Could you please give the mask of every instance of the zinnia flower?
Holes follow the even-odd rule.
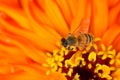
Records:
[[[120,0],[5,0],[0,0],[0,79],[3,80],[120,80],[120,41],[119,43],[120,37]],[[60,42],[62,37],[67,37],[69,33],[72,33],[79,26],[79,32],[86,32],[92,34],[94,37],[94,42],[86,46],[85,49],[81,49],[73,45],[73,50],[70,50],[63,47]]]

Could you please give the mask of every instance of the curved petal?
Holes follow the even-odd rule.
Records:
[[[28,44],[29,45],[22,44],[19,42],[15,40],[10,39],[8,40],[10,41],[5,43],[10,45],[4,45],[4,44],[0,46],[0,47],[3,52],[0,52],[5,54],[0,56],[1,57],[3,57],[3,59],[1,59],[1,63],[3,61],[5,63],[12,63],[21,62],[25,63],[23,62],[28,63],[26,62],[30,59],[36,62],[40,63],[44,63],[47,57],[44,53],[43,55],[43,52],[36,49],[32,47]],[[8,56],[4,57],[6,56],[4,55],[10,55]],[[4,38],[3,40],[5,40]],[[4,59],[5,57],[5,61]],[[24,54],[21,54],[22,53]]]
[[[68,25],[68,27],[70,27],[70,23],[71,23],[73,17],[69,4],[68,6],[68,2],[69,2],[71,1],[61,0],[56,0],[56,4],[57,4],[65,20]],[[73,2],[74,5],[75,1],[75,0]]]
[[[5,5],[18,10],[20,7],[19,1],[17,0],[6,0],[8,1],[4,0],[0,0],[0,5]]]
[[[14,67],[16,68],[16,72],[13,74],[4,75],[0,75],[0,79],[7,80],[39,80],[37,79],[42,80],[65,80],[67,79],[60,74],[58,73],[50,73],[52,74],[48,76],[48,74],[47,76],[45,72],[47,69],[40,68],[39,70],[34,68],[35,67],[33,67],[29,65],[30,66],[24,65],[15,65]],[[39,67],[41,67],[40,65]]]
[[[116,4],[120,2],[119,0],[108,0],[108,4],[110,8],[114,7]]]
[[[49,48],[51,47],[48,48],[46,47],[46,51],[47,49],[48,51],[53,50],[51,49],[54,48],[55,48],[56,44],[56,43],[58,40],[59,39],[60,39],[60,35],[59,35],[54,31],[52,29],[48,28],[48,30],[46,30],[35,22],[35,24],[33,21],[33,25],[31,22],[32,25],[30,25],[28,20],[24,15],[23,16],[21,12],[21,14],[15,10],[12,9],[4,6],[0,6],[0,10],[7,14],[7,17],[5,19],[3,18],[0,19],[0,23],[2,24],[3,27],[4,25],[3,30],[7,30],[8,32],[7,33],[9,34],[7,35],[13,36],[11,37],[15,36],[12,34],[15,34],[16,34],[23,37],[23,36],[27,38],[29,37],[29,41],[31,37],[35,39],[32,40],[34,41],[35,41],[38,46],[39,43],[39,46],[42,46],[41,44],[43,44],[43,45],[44,46],[45,46],[44,44],[46,44],[46,43],[48,44],[50,43],[49,42],[53,44],[50,44],[50,45],[54,44],[54,46],[53,48],[52,46],[50,50]],[[56,33],[54,36],[49,33]],[[33,31],[34,29],[35,31],[34,33],[30,31]],[[43,36],[43,34],[46,34],[46,36]],[[48,36],[50,39],[48,42]],[[13,33],[11,34],[8,33],[9,32],[11,33]],[[9,11],[9,13],[6,12]],[[33,26],[37,25],[36,26],[36,27]],[[33,37],[32,35],[34,35],[34,37]],[[47,44],[46,46],[49,46]],[[28,29],[26,30],[23,29]],[[6,21],[7,19],[7,23]],[[30,33],[31,35],[29,35]],[[35,38],[36,36],[36,40]],[[57,36],[58,38],[56,38]],[[14,23],[16,24],[13,24]],[[37,40],[39,41],[36,41]],[[39,42],[40,40],[40,43]]]
[[[107,46],[110,45],[111,45],[111,43],[115,40],[117,35],[119,35],[120,31],[120,26],[118,25],[113,25],[112,27],[105,32],[101,40],[101,43],[103,43],[107,45]]]
[[[68,26],[65,21],[61,13],[59,7],[55,4],[56,3],[51,0],[45,0],[45,11],[48,17],[53,24],[54,29],[59,33],[64,36],[66,36],[69,31]]]
[[[67,2],[72,16],[73,17],[77,16],[76,15],[77,7],[76,3],[77,5],[77,0],[68,0]]]
[[[109,16],[109,27],[114,24],[116,23],[119,18],[118,15],[120,15],[120,1],[118,4],[110,9]]]
[[[42,31],[39,32],[39,35],[36,34],[31,32],[33,32],[25,31],[25,30],[19,29],[14,26],[13,26],[9,24],[7,22],[1,19],[0,19],[0,23],[6,27],[3,27],[3,30],[4,28],[9,32],[12,33],[12,34],[7,34],[11,36],[18,35],[16,37],[19,36],[19,37],[23,37],[23,39],[25,38],[31,42],[31,44],[36,45],[36,46],[39,46],[40,48],[45,49],[49,51],[52,50],[53,48],[55,48],[55,45],[52,45],[52,44],[55,44],[54,40],[52,40],[52,38],[48,41],[48,38],[46,37],[47,35],[46,33],[48,33],[47,31],[45,31],[46,33],[43,32],[43,33],[42,33]],[[48,35],[50,35],[50,36],[48,36],[50,38],[50,36],[53,37],[52,35],[49,34]],[[46,34],[46,36],[43,36],[43,34]],[[48,45],[51,45],[51,47],[49,47]],[[47,43],[48,45],[45,45]],[[47,46],[48,46],[48,49]],[[25,34],[23,35],[23,34]],[[45,39],[45,38],[47,38]],[[42,33],[42,34],[41,33]],[[14,35],[13,34],[14,34]],[[41,37],[40,37],[41,36]],[[55,39],[55,38],[54,38]],[[51,40],[51,41],[50,40]],[[48,43],[47,42],[48,42]],[[50,43],[49,42],[50,42]],[[41,46],[41,47],[40,46]],[[43,46],[44,46],[44,47]],[[45,46],[46,46],[46,47]],[[53,47],[52,47],[53,46]],[[51,48],[51,49],[50,49]]]
[[[117,71],[112,74],[113,80],[119,80],[120,78],[120,69],[117,69],[119,70],[115,70]]]
[[[0,45],[0,52],[1,52],[0,56],[1,60],[0,58],[0,64],[13,63],[27,63],[27,56],[24,54],[20,54],[23,52],[18,48],[14,47],[10,47],[2,45]]]
[[[113,44],[113,47],[118,51],[120,51],[120,32],[116,37],[112,44]]]
[[[6,16],[6,17],[4,17],[6,19],[6,18],[9,18],[10,20],[8,22],[11,22],[11,24],[14,23],[16,24],[16,27],[20,26],[21,28],[30,30],[31,28],[25,16],[24,16],[22,11],[19,11],[19,10],[16,11],[15,9],[12,8],[9,8],[10,7],[4,6],[2,5],[2,6],[0,6],[0,11],[4,13],[1,13],[2,15],[1,15],[1,18],[2,16]],[[11,18],[11,19],[10,18]],[[8,20],[8,19],[7,20]]]
[[[37,4],[33,1],[33,2],[31,2],[28,4],[29,6],[27,6],[30,13],[30,14],[32,17],[39,24],[47,25],[46,27],[52,27],[53,25],[45,13],[41,8],[39,8],[39,6],[37,6]],[[27,4],[26,4],[27,5]],[[45,27],[44,28],[45,28]]]
[[[86,0],[78,0],[77,7],[76,11],[77,9],[76,14],[76,16],[74,16],[72,21],[71,24],[70,32],[73,32],[80,24],[82,20],[83,19],[84,19],[86,7],[87,3]]]
[[[92,31],[90,32],[94,33],[95,36],[100,36],[98,37],[102,36],[106,29],[107,29],[108,25],[108,7],[107,3],[108,5],[107,0],[92,0],[92,10],[93,8],[92,15],[92,21],[91,25],[92,27]]]

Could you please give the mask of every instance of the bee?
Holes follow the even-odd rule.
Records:
[[[94,39],[92,35],[88,33],[85,33],[89,30],[84,30],[83,34],[82,32],[79,31],[83,31],[79,28],[81,28],[79,25],[73,33],[68,33],[70,34],[66,37],[68,38],[64,38],[64,36],[61,40],[61,44],[66,48],[70,49],[71,46],[79,47],[84,48],[89,44],[93,42],[93,38]],[[79,24],[83,27],[82,28],[87,26],[88,24],[84,21],[83,20],[83,24]],[[86,24],[87,24],[87,25],[86,26]]]

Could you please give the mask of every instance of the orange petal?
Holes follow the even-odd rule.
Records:
[[[95,36],[101,36],[107,28],[108,24],[108,7],[107,3],[108,5],[107,0],[92,0],[93,13],[92,11],[93,15],[92,13],[92,25],[91,23],[92,28],[91,32],[94,33]]]
[[[46,70],[42,68],[38,70],[39,69],[34,69],[36,68],[29,66],[31,65],[16,65],[15,67],[19,69],[19,71],[15,72],[16,73],[5,75],[6,76],[1,75],[3,76],[0,75],[0,79],[5,80],[39,80],[37,79],[42,80],[66,80],[66,79],[62,74],[58,73],[51,73],[51,75],[47,76],[46,74]],[[41,67],[40,65],[39,67]]]
[[[45,25],[42,25],[37,22],[32,15],[30,10],[30,7],[29,6],[31,1],[29,0],[24,1],[24,0],[21,0],[22,6],[23,6],[24,10],[25,11],[26,15],[28,17],[28,20],[30,22],[31,28],[34,32],[36,34],[42,37],[47,38],[48,41],[48,37],[51,39],[49,41],[51,41],[52,43],[55,44],[56,40],[59,40],[56,38],[57,36],[54,37],[51,33],[51,32],[49,32],[49,30],[52,27],[54,29],[53,27],[58,28],[56,26],[48,26],[46,27]],[[44,40],[44,39],[41,39],[41,40]],[[63,27],[62,29],[64,29]],[[45,36],[42,35],[45,35]],[[48,36],[46,37],[46,36]]]
[[[69,30],[67,25],[61,13],[59,8],[58,8],[57,4],[54,4],[56,3],[50,0],[45,0],[45,11],[48,17],[53,24],[53,26],[52,27],[59,33],[64,36],[66,36]]]
[[[23,52],[19,49],[14,47],[11,47],[0,45],[0,52],[1,52],[0,56],[1,60],[0,58],[0,63],[4,64],[5,63],[27,63],[26,57],[25,54],[20,54]]]
[[[120,51],[120,32],[116,37],[112,44],[113,44],[113,47],[118,51]]]
[[[86,4],[87,4],[86,0],[78,0],[77,5],[76,3],[77,7],[76,16],[75,15],[71,24],[71,28],[70,32],[73,32],[79,25],[81,21],[84,17],[85,16]]]
[[[15,9],[19,9],[20,7],[19,1],[17,0],[0,0],[0,5],[5,5],[11,7]]]
[[[31,15],[36,21],[37,22],[40,24],[47,25],[49,28],[49,26],[53,26],[51,22],[48,18],[44,11],[40,9],[37,5],[37,3],[36,5],[33,1],[32,3],[31,1],[29,10]]]
[[[77,26],[77,28],[72,32],[74,33],[75,32],[79,32],[77,33],[81,32],[84,33],[88,33],[90,24],[91,12],[91,3],[89,1],[86,5],[85,13],[84,17],[79,24],[79,26]],[[78,30],[77,31],[77,29],[78,29]]]
[[[41,25],[41,27],[45,28],[48,33],[49,31],[52,36],[55,35],[55,36],[53,37],[57,40],[61,39],[60,38],[60,36],[53,28],[52,30],[52,26],[53,26],[51,22],[48,18],[44,11],[40,10],[40,8],[36,5],[34,5],[36,4],[31,2],[30,5],[31,3],[31,8],[29,9],[30,11],[31,16],[33,16],[33,17],[37,23]],[[55,37],[59,37],[57,38],[55,38]],[[54,35],[53,33],[54,31]],[[39,25],[39,27],[40,27],[40,26]]]
[[[117,70],[117,71],[112,74],[113,80],[120,80],[120,69]]]
[[[72,15],[72,17],[75,17],[76,15],[77,6],[76,3],[77,5],[77,0],[67,0],[70,10],[70,11]]]
[[[10,25],[4,21],[0,19],[0,23],[4,25],[4,29],[5,28],[10,32],[20,36],[27,39],[28,40],[33,42],[31,44],[35,45],[34,44],[45,50],[45,49],[49,51],[53,49],[54,47],[55,49],[55,45],[52,44],[55,44],[54,40],[51,38],[48,42],[48,36],[50,39],[50,35],[52,38],[53,36],[49,34],[47,35],[48,32],[46,31],[44,30],[42,33],[41,28],[38,33],[39,33],[39,35],[26,31],[18,29],[13,26]],[[9,35],[13,36],[14,35],[8,34]],[[44,33],[46,36],[43,36]],[[45,33],[43,32],[45,31]],[[48,45],[45,45],[46,44]],[[52,47],[49,47],[50,46]]]
[[[39,63],[43,63],[47,62],[45,61],[47,57],[42,51],[35,49],[32,47],[31,47],[28,45],[25,46],[25,45],[17,41],[10,39],[11,40],[7,43],[10,44],[11,44],[17,47],[14,48],[1,45],[0,47],[2,51],[3,50],[5,53],[3,54],[8,53],[5,55],[11,55],[8,57],[4,57],[6,58],[6,62],[16,62],[19,61],[17,62],[22,62],[22,61],[26,63],[27,62],[27,58],[28,58]],[[18,48],[18,52],[17,50]],[[12,57],[12,61],[11,59]],[[16,61],[14,61],[15,59]],[[22,53],[24,54],[21,54]],[[17,58],[18,57],[20,58]]]
[[[0,74],[9,74],[13,72],[13,66],[9,64],[5,64],[1,65],[0,63]]]
[[[16,13],[17,12],[11,9],[9,9],[10,10],[10,13],[8,15],[14,18],[13,19],[15,19],[16,21],[18,21],[21,26],[25,27],[25,28],[28,27],[29,29],[32,29],[31,27],[28,27],[29,26],[26,20],[25,20],[25,18],[20,15],[20,14]],[[50,36],[52,37],[49,41],[51,40],[52,44],[54,43],[55,44],[55,41],[54,40],[57,40],[57,38],[54,37],[53,35],[49,34],[49,32],[47,30],[44,29],[44,30],[40,28],[40,26],[38,25],[38,29],[37,26],[36,27],[34,27],[36,24],[35,25],[33,24],[33,28],[35,28],[36,31],[35,32],[40,35],[39,36],[41,35],[41,36],[43,36],[44,38],[47,38],[47,37],[43,36],[43,34],[46,34],[46,36],[48,36],[50,38]],[[12,28],[12,27],[10,28],[10,25],[4,21],[3,20],[1,20],[1,23],[8,29],[8,31],[11,30],[12,33],[15,32],[15,34],[18,34],[21,35],[24,34],[24,33],[21,33],[22,30],[20,30],[15,27]],[[8,10],[7,7],[5,7],[6,8],[6,10],[3,9],[3,6],[2,7],[1,10],[5,11],[7,13],[6,10]],[[41,42],[42,43],[44,42],[44,44],[46,44],[46,42],[48,42],[48,40],[46,39],[47,41],[45,42],[45,41]],[[40,40],[45,40],[45,39],[43,39],[41,37],[39,38]],[[27,37],[31,38],[30,34],[29,36],[27,35]],[[29,34],[29,33],[25,32],[25,34]],[[21,20],[19,20],[19,16]],[[17,29],[17,30],[14,30],[14,29]],[[37,35],[36,35],[36,38],[37,38]],[[16,15],[15,17],[14,15]],[[21,20],[23,21],[21,22]],[[33,39],[36,40],[36,39]],[[24,23],[22,24],[22,23]],[[44,33],[44,32],[46,32]],[[43,33],[41,34],[41,33]],[[37,42],[35,41],[35,42]],[[44,48],[44,49],[46,49]],[[13,12],[12,11],[13,11]],[[18,14],[18,15],[17,14]],[[42,31],[41,31],[42,30]],[[19,31],[20,31],[20,32]],[[24,35],[23,35],[24,36]],[[38,43],[37,43],[38,44]],[[41,44],[40,45],[41,45]],[[49,50],[50,50],[50,49]]]
[[[120,13],[118,16],[117,23],[120,24]]]
[[[16,43],[14,44],[17,44],[20,50],[24,52],[22,53],[25,54],[27,58],[32,60],[38,63],[42,64],[46,62],[47,56],[44,54],[46,53],[39,50],[35,50],[31,48],[28,47],[27,49],[27,46],[23,46],[22,44]]]
[[[110,8],[113,7],[118,3],[119,3],[119,0],[108,0],[108,4]]]
[[[107,46],[111,44],[116,38],[116,37],[120,32],[120,26],[118,25],[113,25],[112,27],[105,32],[101,40],[101,42],[107,45]]]
[[[71,10],[68,4],[69,1],[63,0],[56,0],[56,4],[57,3],[59,8],[60,8],[62,14],[68,25],[69,25],[70,25],[72,18],[72,13],[69,11]],[[71,26],[69,26],[69,27],[70,27]]]
[[[29,23],[21,11],[18,10],[17,11],[14,9],[5,6],[0,6],[0,11],[3,12],[3,15],[1,15],[1,17],[5,15],[9,16],[9,18],[11,18],[12,21],[11,21],[11,25],[12,23],[16,23],[17,25],[16,26],[19,26],[22,27],[23,29],[27,29],[30,30],[31,27],[30,27]],[[2,14],[2,13],[1,13]],[[5,13],[5,14],[4,14]]]
[[[45,1],[43,0],[35,0],[33,1],[37,4],[35,5],[39,5],[38,6],[43,12],[45,9]]]
[[[119,20],[118,15],[120,15],[120,3],[118,3],[118,4],[114,6],[114,7],[110,9],[109,16],[109,26],[110,26],[116,23],[116,22],[118,18]]]
[[[25,65],[18,65],[15,67],[19,69],[19,71],[12,74],[8,74],[3,76],[2,74],[0,77],[1,79],[8,80],[39,80],[37,79],[43,80],[41,79],[47,80],[47,76],[45,76],[45,73],[44,75],[42,69],[41,72],[29,66]]]
[[[85,27],[87,32],[85,33],[91,32],[89,31],[93,28],[90,27],[90,23],[92,11],[92,6],[90,1],[88,1],[86,8],[87,8],[85,12],[85,16],[84,16],[86,20],[87,24],[86,27]],[[83,27],[84,27],[84,26],[83,25]],[[81,26],[81,28],[82,28],[82,27]],[[85,32],[85,31],[84,30],[84,32]]]
[[[91,1],[88,1],[87,4],[86,9],[87,7],[85,14],[85,18],[91,18],[92,8],[92,6]]]

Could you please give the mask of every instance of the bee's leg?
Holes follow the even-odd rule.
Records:
[[[80,51],[81,49],[81,51],[85,49],[84,47],[79,46],[80,47],[78,47]]]
[[[70,46],[69,45],[68,50],[70,50]]]
[[[80,35],[83,33],[79,32]]]
[[[83,45],[83,50],[87,51],[86,50],[86,47],[84,46]]]
[[[71,48],[72,51],[74,48]]]
[[[83,49],[84,51],[88,51],[91,47],[87,46],[89,45],[84,45]]]
[[[73,47],[70,47],[69,45],[68,50],[73,50]]]
[[[81,50],[86,50],[86,48],[84,44],[82,44],[77,47]]]

